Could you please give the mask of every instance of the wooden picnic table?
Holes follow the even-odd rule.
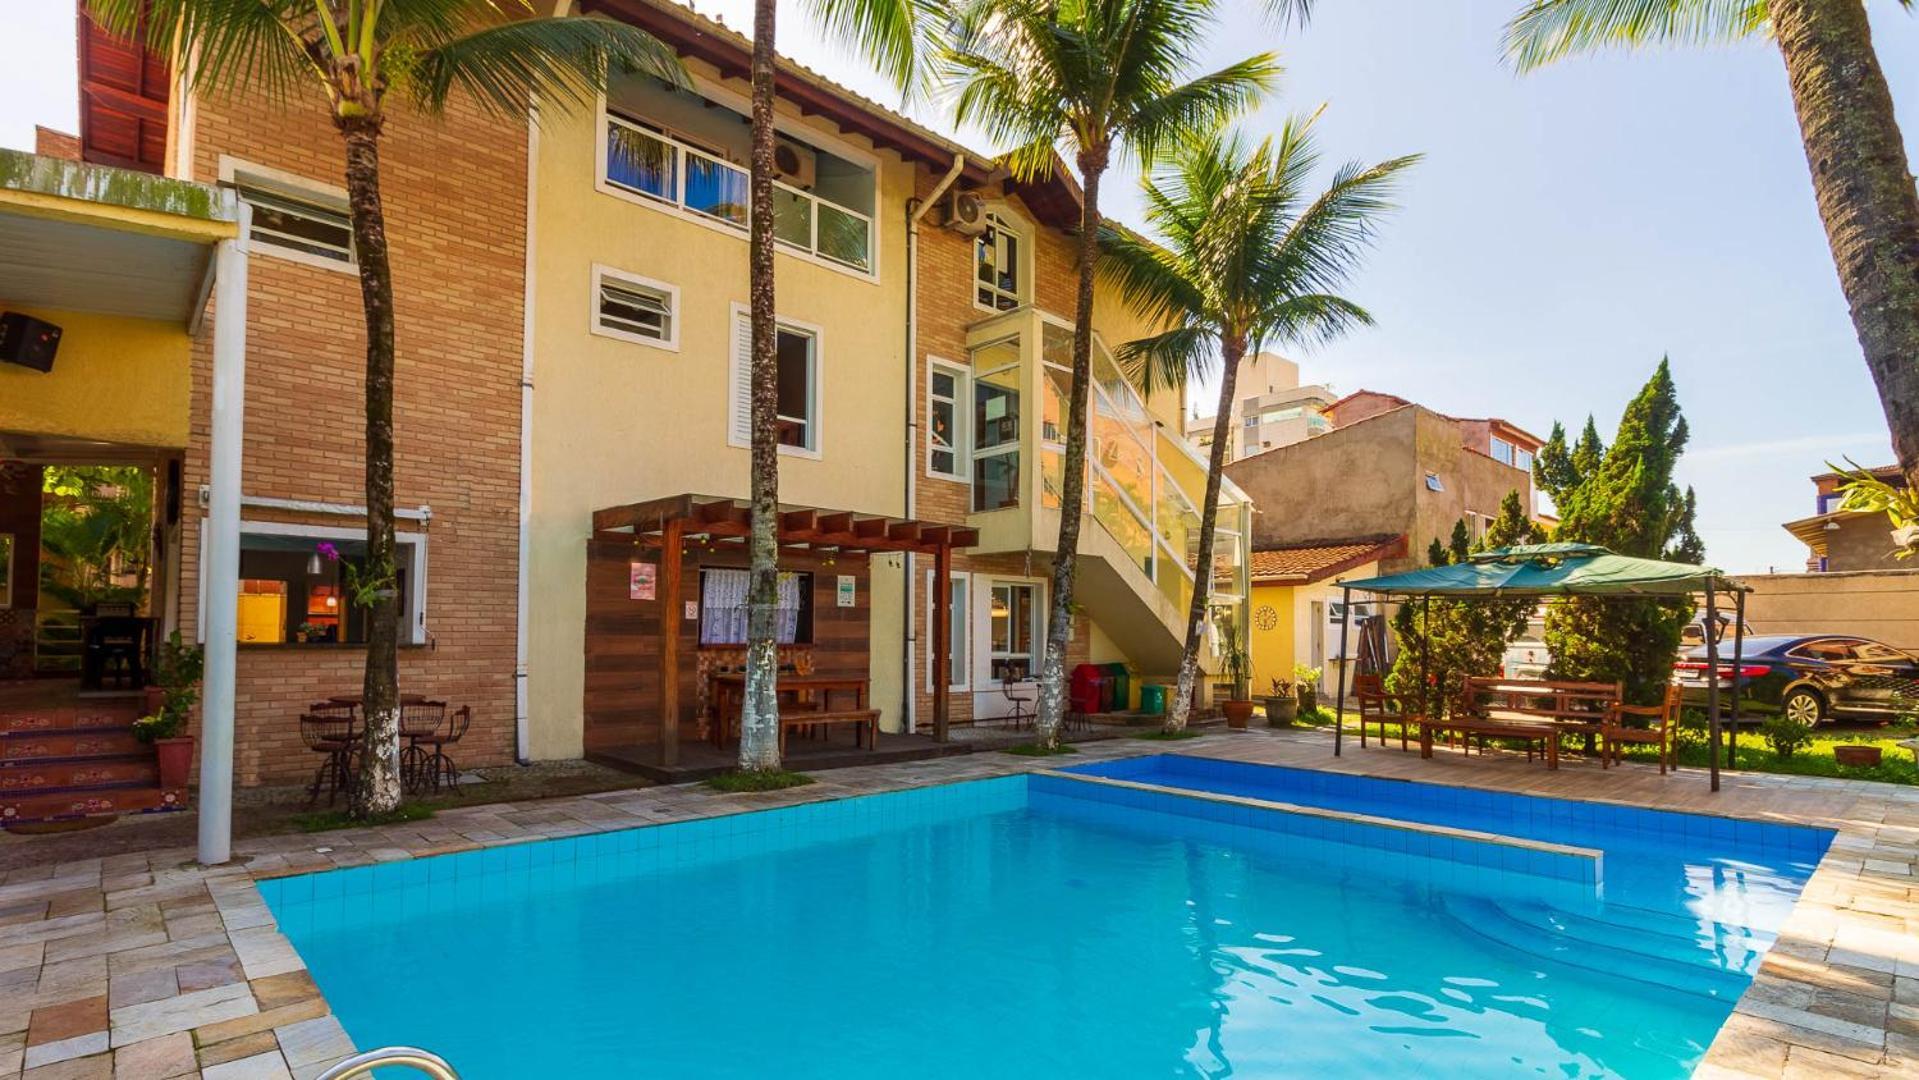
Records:
[[[781,697],[781,732],[782,753],[789,728],[847,723],[855,725],[855,744],[872,748],[877,745],[878,713],[868,705],[869,680],[863,676],[780,673],[776,679],[776,691]],[[745,695],[746,675],[742,672],[724,672],[711,674],[709,699],[713,708],[711,740],[715,747],[723,748],[728,739],[736,738]],[[852,694],[854,704],[849,708],[832,709],[833,694]]]
[[[1431,757],[1433,733],[1444,732],[1452,739],[1464,736],[1469,748],[1473,737],[1484,737],[1525,739],[1530,759],[1533,744],[1541,744],[1549,770],[1557,767],[1558,740],[1567,733],[1584,735],[1590,754],[1623,690],[1619,684],[1510,679],[1499,677],[1468,677],[1464,682],[1453,715],[1444,720],[1420,719],[1422,757]]]

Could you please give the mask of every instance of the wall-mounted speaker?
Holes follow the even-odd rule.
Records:
[[[58,326],[19,312],[0,313],[0,361],[26,367],[43,372],[50,372],[57,352],[62,331]]]

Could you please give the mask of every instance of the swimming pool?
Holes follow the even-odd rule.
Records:
[[[1581,879],[1555,841],[1530,839],[1485,858],[1461,836],[1373,826],[1063,776],[999,778],[266,881],[259,888],[348,1031],[361,1046],[410,1042],[442,1053],[470,1079],[535,1076],[1039,1077],[1480,1075],[1535,1071],[1564,1076],[1685,1076],[1703,1053],[1824,846],[1815,830],[1733,834],[1695,857],[1621,827],[1569,842],[1604,849],[1604,882]],[[1134,764],[1170,778],[1180,763]]]

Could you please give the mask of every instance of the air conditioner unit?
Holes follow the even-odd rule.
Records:
[[[775,145],[774,156],[775,169],[779,180],[791,186],[810,191],[814,187],[817,177],[817,153],[812,148],[784,140],[778,140]]]
[[[942,212],[941,226],[966,235],[978,235],[988,230],[985,203],[977,193],[956,190],[950,193]]]

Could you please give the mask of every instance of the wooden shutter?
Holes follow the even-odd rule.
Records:
[[[729,385],[729,442],[735,446],[748,448],[751,444],[752,381],[751,376],[751,324],[748,310],[736,304],[732,309],[731,370]]]

